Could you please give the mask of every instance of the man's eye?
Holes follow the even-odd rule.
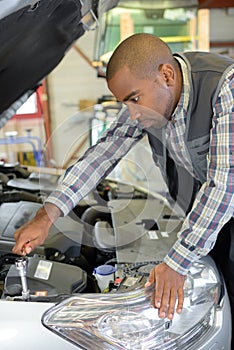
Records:
[[[136,103],[139,101],[139,96],[138,96],[131,98],[131,102]]]

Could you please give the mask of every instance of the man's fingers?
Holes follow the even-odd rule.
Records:
[[[184,294],[183,289],[184,283],[186,276],[179,274],[164,263],[161,263],[151,270],[148,282],[146,284],[147,290],[150,294],[150,297],[152,306],[158,309],[158,313],[161,318],[167,317],[171,320],[173,319],[176,307],[176,312],[180,313],[182,310],[184,299]],[[154,294],[151,290],[154,285]]]
[[[26,255],[31,253],[33,249],[31,245],[30,246],[30,242],[28,242],[28,243],[24,245],[23,250],[24,251]]]
[[[151,285],[155,283],[155,277],[154,270],[153,268],[150,272],[149,279],[148,277],[148,282],[146,283],[149,283]]]
[[[161,291],[159,293],[162,295],[161,298],[161,304],[159,310],[159,317],[163,318],[168,316],[170,305],[173,305],[173,299],[171,299],[171,286],[166,283],[165,283],[162,290],[160,289],[162,288],[158,289]],[[156,288],[156,295],[157,293],[157,286]],[[171,308],[170,310],[172,312],[173,312]],[[174,302],[176,300],[175,298]],[[158,297],[159,299],[159,296]]]
[[[176,310],[177,313],[181,313],[182,311],[184,299],[184,292],[183,288],[180,288],[178,291],[178,302]]]
[[[155,307],[161,310],[160,313],[161,315],[163,312],[164,308],[165,307],[161,305],[165,302],[163,302],[163,298],[167,296],[164,295],[164,284],[161,280],[156,277],[155,294]],[[164,317],[163,315],[159,317]]]
[[[171,289],[170,298],[168,310],[168,314],[167,315],[168,319],[172,320],[174,316],[175,308],[177,297],[177,293],[176,289],[173,288]]]
[[[160,280],[158,282],[157,278],[157,274],[155,277],[155,271],[153,268],[150,273],[148,281],[145,285],[145,287],[149,289],[149,288],[153,289],[152,288],[153,285],[155,290],[151,290],[151,302],[152,306],[156,308],[160,308],[161,304],[162,297],[163,293],[163,285]]]
[[[12,250],[13,252],[13,253],[24,256],[31,253],[33,251],[35,244],[34,242],[27,238],[28,239],[25,239],[21,238],[15,245]]]

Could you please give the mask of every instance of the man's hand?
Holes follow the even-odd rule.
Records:
[[[34,219],[25,224],[21,227],[15,232],[14,236],[16,243],[12,250],[16,254],[24,256],[32,251],[38,246],[44,242],[48,235],[49,230],[55,220],[61,215],[61,211],[57,207],[52,204],[47,204],[40,209]]]
[[[177,303],[176,312],[181,313],[183,305],[184,299],[184,293],[183,288],[186,276],[182,275],[178,273],[163,262],[151,270],[149,280],[144,287],[149,287],[154,285],[154,294],[152,300],[152,305],[158,309],[158,313],[161,318],[167,317],[168,319],[172,320],[174,316],[176,301],[178,299]]]

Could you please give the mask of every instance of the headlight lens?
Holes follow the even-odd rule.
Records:
[[[85,294],[72,297],[68,299],[47,311],[43,317],[42,323],[54,332],[75,344],[82,349],[96,350],[100,349],[104,350],[115,349],[147,349],[162,350],[185,349],[194,344],[207,334],[214,326],[216,314],[216,308],[220,294],[220,283],[219,278],[215,270],[209,265],[203,262],[197,262],[191,268],[185,283],[185,299],[183,311],[180,315],[176,314],[172,322],[167,319],[159,319],[157,310],[151,307],[150,302],[150,296],[146,293],[144,289],[139,289],[132,292],[124,293],[94,294]]]

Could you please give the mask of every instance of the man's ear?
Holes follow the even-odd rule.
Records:
[[[174,85],[175,81],[175,71],[172,65],[168,64],[162,64],[161,69],[161,73],[164,79],[168,86]]]

